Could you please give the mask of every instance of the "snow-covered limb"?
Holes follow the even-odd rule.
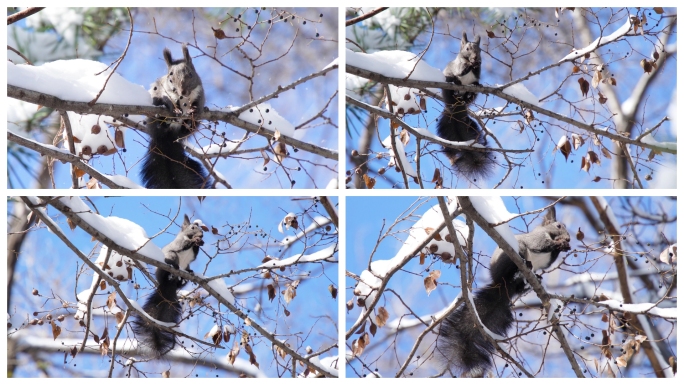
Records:
[[[280,260],[272,259],[258,266],[257,268],[267,268],[265,269],[278,268],[303,263],[310,263],[324,261],[335,261],[338,259],[334,256],[338,249],[338,244],[336,243],[322,250],[309,254],[299,254]]]
[[[81,158],[72,154],[67,150],[56,147],[52,145],[39,143],[33,140],[22,137],[8,130],[7,135],[7,140],[33,150],[43,155],[47,155],[56,159],[70,163],[82,170],[103,184],[112,189],[117,189],[130,188],[127,186],[123,186],[112,180],[111,176],[105,175],[83,162]]]
[[[678,150],[649,144],[598,128],[593,125],[581,122],[568,117],[524,101],[505,93],[502,89],[482,86],[466,86],[445,82],[428,81],[398,78],[384,76],[372,71],[346,64],[346,71],[355,75],[379,82],[384,84],[388,84],[425,89],[434,88],[448,89],[460,91],[471,91],[484,94],[490,94],[519,105],[538,113],[569,124],[593,134],[606,137],[612,140],[641,147],[672,154],[676,154]]]
[[[9,84],[7,87],[8,97],[55,109],[72,111],[77,113],[106,115],[118,118],[127,114],[152,116],[156,115],[165,116],[170,114],[164,108],[153,106],[108,104],[100,103],[90,106],[87,102],[63,100],[58,97],[14,86]],[[275,136],[272,131],[265,130],[262,126],[253,124],[239,118],[234,112],[208,111],[201,114],[196,118],[214,121],[222,121],[255,134],[269,138]],[[281,136],[279,140],[285,144],[307,152],[313,153],[332,160],[338,160],[338,151],[326,148],[286,136]],[[130,128],[142,129],[139,125]]]

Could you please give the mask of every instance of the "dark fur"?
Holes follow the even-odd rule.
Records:
[[[476,121],[468,116],[468,106],[473,103],[477,95],[473,92],[460,92],[447,89],[442,89],[445,108],[437,123],[437,133],[439,137],[451,141],[464,141],[475,140],[476,143],[487,146],[486,136]],[[468,42],[465,31],[462,38],[461,49],[456,59],[448,64],[444,71],[445,81],[460,85],[478,85],[481,72],[481,64],[479,44],[480,40],[479,36],[472,42]],[[461,175],[472,180],[478,177],[487,177],[492,173],[495,163],[491,152],[479,152],[467,150],[461,150],[445,147],[443,151],[452,164],[454,170]]]
[[[149,149],[142,163],[141,179],[146,188],[155,189],[192,189],[207,188],[212,185],[204,167],[197,161],[189,157],[185,151],[182,141],[196,131],[197,127],[195,115],[203,110],[205,102],[204,92],[200,77],[195,70],[187,46],[183,45],[183,58],[174,61],[169,50],[165,49],[163,53],[168,69],[168,73],[155,81],[150,90],[154,105],[165,107],[171,114],[180,117],[174,118],[154,118],[147,124],[146,131],[150,137]]]
[[[443,361],[445,366],[465,376],[472,377],[483,377],[492,367],[492,354],[496,348],[476,329],[476,320],[465,304],[449,315],[443,322],[440,328],[436,351],[437,358]],[[498,248],[492,258],[490,269],[491,283],[474,293],[475,307],[483,324],[494,333],[505,337],[515,318],[510,310],[511,302],[531,289],[513,261]],[[540,269],[547,268],[558,258],[560,252],[569,250],[570,237],[564,225],[555,220],[555,208],[551,207],[541,226],[535,228],[532,232],[516,236],[519,243],[520,256],[528,261],[529,252],[550,253],[549,260],[539,265]]]
[[[181,305],[178,300],[177,290],[182,288],[188,281],[157,267],[156,276],[159,285],[149,297],[142,308],[153,318],[162,322],[177,323],[180,321],[182,310]],[[141,317],[136,317],[133,322],[134,330],[140,344],[152,351],[154,358],[164,355],[173,349],[176,343],[174,334],[163,330],[151,324],[145,319]]]

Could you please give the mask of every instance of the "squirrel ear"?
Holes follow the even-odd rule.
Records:
[[[184,218],[183,226],[189,225],[190,223],[190,222],[189,218],[187,214],[186,215],[185,213]]]
[[[164,48],[163,52],[163,56],[167,65],[167,67],[170,67],[172,65],[173,59],[170,51],[168,48]]]
[[[462,32],[462,36],[461,45],[463,46],[467,43],[468,43],[467,35],[465,31]]]
[[[477,35],[474,40],[475,41],[473,41],[475,45],[479,45],[480,41],[480,37],[481,36]]]
[[[547,211],[547,213],[544,218],[542,225],[546,225],[557,221],[556,216],[555,206],[551,206]]]
[[[183,44],[182,46],[182,50],[186,63],[192,63],[192,59],[189,53],[188,46],[187,48],[187,44]]]

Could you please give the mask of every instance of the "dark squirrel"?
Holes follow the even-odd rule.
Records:
[[[177,324],[180,320],[183,311],[176,292],[187,284],[187,280],[158,267],[155,274],[158,285],[142,307],[147,314],[158,321]],[[199,225],[191,222],[185,214],[181,230],[173,241],[162,248],[165,258],[165,262],[177,269],[192,273],[189,264],[196,259],[200,248],[203,244],[203,232]],[[133,322],[133,327],[142,351],[153,358],[157,358],[171,351],[175,346],[176,342],[174,334],[159,328],[152,324],[145,318],[141,316],[136,316]]]
[[[465,92],[443,89],[442,93],[445,105],[444,110],[437,123],[437,135],[445,140],[462,142],[472,140],[481,145],[487,146],[486,136],[476,121],[468,116],[468,106],[473,103],[477,95],[473,92]],[[479,85],[481,70],[480,37],[476,36],[474,42],[468,42],[467,35],[463,32],[460,51],[455,60],[451,61],[444,70],[445,81],[460,85]],[[462,150],[444,147],[443,152],[450,161],[454,170],[459,174],[469,179],[488,176],[492,173],[495,163],[491,152],[480,152],[468,150]]]
[[[166,47],[163,51],[163,55],[168,68],[168,73],[155,81],[150,90],[154,105],[163,106],[172,114],[179,117],[171,118],[159,117],[151,118],[146,127],[146,132],[151,136],[148,151],[143,160],[141,177],[145,187],[157,189],[204,188],[210,186],[210,181],[203,166],[197,161],[189,157],[184,148],[182,140],[195,132],[197,128],[196,114],[201,113],[205,105],[205,96],[201,80],[194,67],[187,46],[182,45],[183,59],[173,60],[171,53]]]
[[[437,356],[453,374],[457,372],[466,377],[484,377],[492,365],[492,354],[496,348],[476,329],[476,320],[464,303],[443,321],[439,331],[436,350]],[[511,259],[498,247],[492,256],[490,267],[491,283],[475,292],[473,297],[476,309],[483,324],[493,333],[505,337],[513,323],[514,317],[510,308],[512,301],[530,290],[530,286]],[[555,261],[561,252],[570,250],[570,236],[564,224],[556,221],[555,208],[551,207],[544,218],[542,224],[529,233],[517,235],[520,256],[525,259],[528,267],[533,271],[550,267]]]

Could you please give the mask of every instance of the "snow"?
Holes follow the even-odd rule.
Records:
[[[502,92],[506,94],[517,98],[525,102],[536,106],[540,106],[539,102],[539,98],[532,93],[527,87],[521,83],[516,83],[512,85],[503,89]],[[497,84],[497,87],[502,86]]]
[[[185,145],[192,149],[196,152],[202,153],[208,155],[212,155],[225,154],[233,152],[240,144],[240,142],[234,142],[229,140],[225,140],[222,144],[213,143],[208,145],[201,148],[194,147],[190,145],[186,141]]]
[[[648,303],[628,304],[622,303],[616,300],[606,300],[604,301],[600,301],[599,304],[607,305],[612,309],[619,312],[646,313],[665,318],[676,319],[677,317],[677,307],[669,308],[659,308],[653,303]]]
[[[235,299],[232,293],[227,286],[223,278],[218,278],[220,279],[215,279],[208,282],[208,286],[218,293],[221,297],[232,305],[235,305]]]
[[[413,177],[417,177],[417,173],[413,167],[409,162],[406,156],[403,143],[402,143],[399,135],[397,134],[395,139],[395,143],[397,147],[397,151],[396,151],[399,156],[400,166],[408,176]],[[383,147],[391,149],[389,151],[390,158],[394,160],[395,152],[392,148],[391,136],[388,136],[382,143]],[[394,162],[391,159],[390,164]]]
[[[648,144],[657,146],[673,150],[677,150],[677,142],[661,142],[655,139],[652,134],[649,133],[641,139],[641,142]]]
[[[268,103],[262,103],[250,108],[239,115],[238,118],[249,123],[259,126],[271,132],[279,131],[283,135],[290,137],[294,137],[295,133],[295,129],[293,125],[284,118],[279,115],[275,109]],[[240,108],[239,107],[229,107],[224,111],[231,112]]]
[[[144,189],[144,187],[143,187],[132,181],[132,180],[125,176],[121,175],[103,175],[118,185],[126,188],[133,189]]]
[[[110,276],[119,281],[125,281],[129,280],[129,274],[128,270],[132,268],[133,262],[129,257],[120,254],[113,249],[111,253],[106,268],[104,265],[108,249],[108,247],[103,245],[101,248],[100,253],[95,262],[102,270]]]
[[[335,58],[334,60],[323,68],[323,70],[327,69],[336,65],[338,65],[339,58]]]
[[[118,245],[131,251],[156,260],[160,262],[164,262],[164,256],[160,248],[153,243],[151,241],[142,227],[132,221],[114,216],[104,217],[92,212],[90,208],[78,197],[63,197],[58,200],[67,206],[84,221]]]
[[[436,143],[441,143],[439,142],[453,144],[465,147],[478,147],[483,148],[486,147],[474,141],[476,140],[460,141],[462,142],[456,141],[449,141],[442,138],[429,131],[428,129],[422,128],[412,128],[416,133],[421,135],[427,138]]]
[[[107,125],[113,123],[112,117],[91,114],[81,115],[67,110],[67,113],[71,126],[74,142],[75,154],[84,159],[89,159],[99,152],[104,152],[109,151],[115,148],[114,138]],[[67,133],[65,129],[63,132],[63,146],[68,149]],[[101,147],[105,150],[98,151]],[[87,153],[83,153],[85,147]]]
[[[339,187],[339,182],[338,178],[335,177],[330,180],[326,186],[325,189],[338,189]]]
[[[348,49],[346,51],[346,64],[378,73],[384,76],[394,78],[405,78],[413,70],[410,79],[416,80],[433,81],[441,82],[445,79],[442,71],[427,64],[425,61],[421,60],[416,63],[418,56],[412,52],[391,50],[385,51],[381,51],[369,54],[352,51]]]
[[[507,210],[500,196],[482,196],[480,197],[470,197],[472,203],[474,207],[478,212],[488,223],[493,224],[509,220],[515,216]],[[519,252],[519,247],[518,242],[508,224],[504,223],[495,227],[494,228],[515,251],[516,253]]]
[[[290,236],[285,238],[281,241],[281,245],[286,246],[290,244],[304,236],[305,234],[309,233],[315,229],[323,227],[331,222],[330,218],[322,216],[317,216],[312,218],[313,222],[306,227],[303,231],[298,231],[295,236]],[[336,228],[334,231],[337,232]]]
[[[106,64],[95,61],[82,59],[75,59],[71,60],[59,60],[44,64],[40,66],[18,65],[7,62],[7,84],[51,95],[67,101],[88,102],[92,100],[102,88],[111,70]],[[115,72],[108,81],[106,88],[97,102],[122,105],[133,105],[152,106],[152,99],[148,92],[143,86],[131,83]]]
[[[336,261],[337,259],[334,255],[337,250],[337,244],[334,244],[324,249],[307,255],[301,254],[302,253],[280,260],[272,259],[258,266],[257,268],[274,268],[288,266],[299,263],[303,263],[321,261]]]
[[[625,23],[617,30],[608,36],[598,38],[588,46],[578,50],[572,52],[559,61],[560,62],[580,57],[584,55],[589,52],[591,52],[597,48],[599,44],[604,45],[617,39],[625,35],[632,29],[631,18],[634,15],[630,15],[627,19]]]

